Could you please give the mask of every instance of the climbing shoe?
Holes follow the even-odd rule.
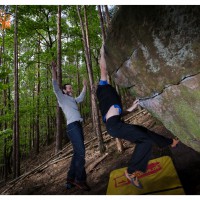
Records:
[[[129,181],[130,179],[131,184],[140,189],[143,189],[143,187],[135,173],[130,174],[126,171],[128,170],[125,170],[125,176],[126,176]]]
[[[86,182],[79,182],[75,181],[74,184],[80,189],[86,191],[90,191],[91,189]]]

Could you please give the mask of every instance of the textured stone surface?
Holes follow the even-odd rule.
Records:
[[[114,18],[105,44],[108,69],[117,84],[124,87],[129,87],[132,94],[141,99],[140,102],[142,106],[148,110],[162,122],[173,134],[177,136],[187,145],[200,152],[200,74],[200,6],[122,6]]]
[[[200,153],[200,73],[198,75],[184,79],[179,85],[173,85],[166,88],[161,94],[149,99],[144,100],[140,100],[140,105],[145,108],[151,112],[161,121],[162,121],[166,128],[179,137],[181,141],[194,149]]]

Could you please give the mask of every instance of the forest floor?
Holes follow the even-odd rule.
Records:
[[[23,170],[24,174],[17,180],[9,182],[0,189],[0,194],[21,195],[105,195],[106,193],[109,180],[110,172],[118,168],[127,167],[129,159],[134,149],[135,145],[127,141],[123,140],[124,152],[122,153],[118,152],[115,139],[111,137],[105,132],[103,133],[106,152],[102,155],[100,154],[98,149],[97,140],[92,137],[91,132],[92,128],[90,123],[86,126],[84,126],[86,153],[86,163],[87,181],[91,188],[89,192],[80,190],[75,187],[69,190],[65,189],[66,175],[70,163],[72,150],[70,144],[66,145],[62,151],[55,157],[55,143],[52,144],[46,147],[41,148],[39,156],[33,155],[28,159],[22,162]],[[153,148],[152,158],[160,157],[166,155],[170,156],[172,159],[186,194],[200,194],[200,154],[181,143],[180,143],[177,148],[172,149],[172,148],[159,149],[157,146]],[[129,115],[128,122],[131,123],[140,124],[162,135],[169,137],[173,136],[163,125],[150,115],[147,111],[143,110],[136,114]],[[103,125],[101,129],[106,129]]]

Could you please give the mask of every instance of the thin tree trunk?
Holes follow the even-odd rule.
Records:
[[[7,155],[6,149],[7,141],[5,137],[4,140],[4,148],[3,152],[4,158],[4,179],[5,183],[8,175],[7,170],[7,158],[6,154]],[[4,29],[2,31],[2,44],[0,52],[0,65],[1,67],[4,63],[3,55],[4,55],[5,38]],[[3,95],[4,109],[2,109],[3,116],[4,115],[6,115],[7,101],[7,91],[5,88],[3,91]],[[7,128],[7,121],[4,121],[4,130],[8,129]],[[7,77],[4,81],[4,84],[8,84],[7,80],[9,79]]]
[[[5,172],[4,176],[5,182],[7,179],[8,174],[7,171],[8,173],[7,167],[8,169],[7,162],[7,147],[6,149],[7,144],[7,140],[8,139],[4,138],[4,148],[5,146],[4,151],[4,156],[5,154],[4,159],[5,169],[4,174]],[[7,105],[7,101],[8,99],[7,94],[7,90],[8,89],[4,90],[4,106],[5,110],[4,113],[6,116],[7,112],[6,114]],[[5,131],[8,127],[8,124],[6,120],[4,123],[4,129]],[[4,83],[7,84],[8,84],[8,77],[7,77]],[[4,51],[4,48],[3,49]]]
[[[93,76],[92,65],[90,53],[89,44],[88,27],[86,10],[86,6],[84,6],[84,13],[85,25],[86,25],[84,30],[84,25],[82,19],[80,11],[80,6],[77,6],[77,11],[79,18],[81,26],[82,34],[83,38],[83,42],[85,54],[87,67],[88,71],[90,85],[91,99],[92,110],[93,122],[93,126],[97,135],[99,144],[99,149],[102,154],[105,150],[105,147],[103,143],[103,139],[102,134],[100,128],[99,118],[98,114],[97,105],[95,97],[95,92],[93,87],[94,83]]]
[[[40,153],[39,152],[40,138],[40,122],[39,118],[40,118],[39,114],[40,100],[40,96],[39,98],[40,94],[40,37],[39,35],[38,51],[38,56],[37,71],[37,79],[36,94],[37,92],[36,97],[37,100],[36,105],[36,147],[35,145],[36,154]]]
[[[106,36],[105,31],[104,22],[102,14],[101,7],[102,6],[98,5],[98,13],[99,15],[101,28],[102,36],[103,43],[105,43]]]
[[[31,120],[32,122],[32,117],[30,113],[29,119],[30,117],[29,121],[30,119],[29,130],[29,152],[31,152],[32,146],[32,125]]]
[[[61,88],[62,80],[61,62],[61,7],[59,4],[58,9],[57,26],[57,79],[59,87]],[[59,106],[57,102],[57,124],[56,141],[56,148],[55,153],[57,154],[61,149],[62,151],[62,117],[61,112],[62,112],[60,107]]]
[[[109,28],[110,24],[110,16],[109,12],[108,7],[107,5],[104,5],[106,16],[106,24],[107,30]]]
[[[102,6],[98,5],[98,11],[100,22],[101,27],[102,37],[103,45],[105,43],[106,37],[105,29],[104,24],[105,24],[104,21],[102,14],[101,7]],[[109,74],[107,74],[107,80],[110,85],[111,83],[111,78]]]
[[[76,72],[77,76],[77,86],[78,84],[77,97],[79,95],[81,91],[80,88],[80,77],[79,68],[79,64],[78,53],[76,56],[76,70],[77,74]],[[79,104],[79,108],[81,115],[82,116],[83,116],[82,109],[82,104]],[[85,120],[85,118],[83,117],[84,122]]]
[[[7,159],[6,160],[6,165],[7,171],[10,175],[12,173],[12,169],[11,164],[12,156],[13,148],[11,145],[10,151],[7,151],[6,154]],[[8,94],[7,96],[8,98],[7,107],[10,113],[12,112],[11,103],[11,89],[9,85],[7,92],[8,90]],[[12,130],[13,126],[13,121],[11,121],[11,124],[10,122],[9,126]],[[7,141],[11,141],[12,140],[12,136],[10,135],[8,139],[7,137]],[[9,76],[7,76],[6,82],[8,85],[9,81]]]
[[[108,8],[109,7],[105,6],[106,13],[105,11],[106,15],[106,17],[103,17],[101,9],[101,8],[100,4],[98,7],[98,11],[99,15],[101,28],[102,36],[103,43],[105,42],[106,38],[105,28],[104,24],[108,25],[106,27],[108,30],[110,20],[109,11],[108,13]],[[116,143],[118,151],[119,152],[123,152],[124,150],[123,144],[120,139],[116,138]],[[112,82],[111,76],[107,75],[107,79],[109,84],[113,83]],[[120,91],[118,86],[114,83],[117,93],[120,94],[119,91]],[[104,23],[104,19],[106,19],[106,23]]]
[[[31,152],[33,146],[34,134],[34,115],[33,110],[30,114],[29,112],[29,119],[30,117],[29,122],[30,120],[29,129],[29,152]],[[30,105],[28,106],[33,107],[34,97],[34,91],[33,93],[33,98],[31,102],[30,100]]]
[[[50,143],[50,119],[49,112],[47,112],[46,117],[47,128],[46,139],[47,142],[46,143],[48,146]],[[46,85],[47,87],[46,89],[48,92],[49,88],[49,80],[48,76],[49,78],[49,73],[48,72],[50,71],[46,70],[46,79],[47,77],[46,81]],[[46,101],[47,110],[49,110],[49,99],[47,96]]]
[[[17,7],[16,5],[15,14],[15,19],[14,42],[14,76],[15,90],[14,97],[15,95],[14,102],[14,128],[13,147],[13,174],[14,178],[15,178],[20,176],[20,158],[19,154],[20,149],[19,138],[19,97],[18,78],[18,26],[17,11]]]
[[[31,132],[32,130],[32,146],[34,149],[36,144],[34,143],[36,142],[35,135],[35,121],[36,113],[34,108],[31,118],[32,116]],[[32,99],[33,104],[32,107],[35,108],[36,107],[35,102],[35,92],[33,92],[33,101]],[[34,81],[33,91],[34,91],[36,86],[35,87],[35,83]]]
[[[90,65],[90,66],[92,70],[91,52],[90,49],[89,34],[87,18],[86,10],[86,6],[84,6],[84,19],[83,30],[85,30],[85,37],[86,41],[84,42],[86,42],[87,50],[87,54]],[[91,69],[92,74],[92,80],[93,78],[93,72]]]
[[[6,157],[7,153],[7,149],[6,151],[7,147],[6,148],[7,144],[7,141],[5,137],[4,139],[4,154],[3,152],[4,156],[4,181],[6,182],[8,174],[7,169],[8,169],[7,166],[7,155]]]
[[[46,117],[47,123],[47,128],[46,141],[47,146],[50,145],[50,118],[47,113],[47,119]]]

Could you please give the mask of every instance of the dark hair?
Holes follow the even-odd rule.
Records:
[[[67,83],[63,85],[62,88],[64,91],[66,89],[66,85],[72,85],[69,83]]]
[[[72,85],[69,83],[64,84],[62,87],[62,91],[64,95],[63,89],[64,91],[66,89],[66,85]]]

